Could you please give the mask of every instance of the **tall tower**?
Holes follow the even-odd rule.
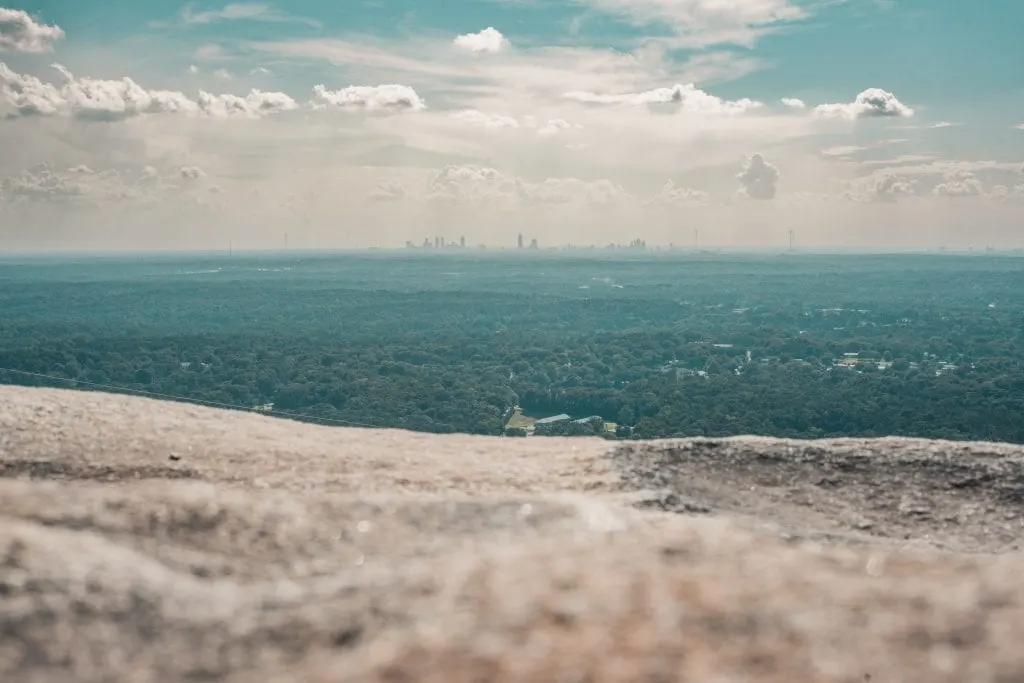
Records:
[[[524,239],[522,233],[519,233],[518,238],[518,249],[523,249],[524,247]]]
[[[788,234],[789,236],[789,251],[793,251],[794,247],[795,237],[795,231],[791,229]]]

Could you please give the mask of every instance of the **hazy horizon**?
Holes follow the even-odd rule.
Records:
[[[294,250],[392,248],[438,236],[513,248],[518,232],[547,245],[629,243],[690,246],[698,229],[702,249],[781,250],[794,229],[800,250],[876,252],[1024,248],[1024,86],[1016,66],[1024,55],[1014,27],[1024,24],[1024,5],[987,13],[953,1],[877,0],[562,0],[473,0],[360,2],[339,6],[319,0],[280,3],[89,2],[57,5],[39,0],[19,0],[0,14],[0,253],[201,251],[277,249],[286,233]]]
[[[929,258],[1024,258],[1024,248],[1008,249],[877,249],[835,248],[831,249],[741,248],[721,249],[651,248],[646,250],[633,250],[628,248],[586,247],[575,248],[553,247],[534,250],[503,246],[459,249],[409,249],[405,247],[328,248],[314,249],[244,249],[178,250],[164,249],[142,250],[123,249],[0,251],[0,264],[13,265],[38,261],[95,260],[125,261],[134,259],[175,261],[216,260],[226,262],[247,260],[328,259],[334,257],[361,257],[445,259],[457,260],[510,259],[522,261],[571,260],[639,261],[646,260],[693,262],[738,259],[788,258],[808,260],[833,258],[856,259],[916,257]]]

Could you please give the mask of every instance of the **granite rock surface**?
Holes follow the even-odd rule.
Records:
[[[511,439],[333,428],[143,398],[68,390],[0,387],[0,682],[182,681],[367,682],[573,681],[577,682],[894,681],[1007,683],[1024,680],[1024,558],[1018,553],[1024,525],[1024,446],[903,439],[788,441],[755,437],[641,442],[548,438]]]

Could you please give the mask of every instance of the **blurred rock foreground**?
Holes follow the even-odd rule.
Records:
[[[126,681],[429,682],[700,682],[897,681],[1006,683],[1024,681],[1024,563],[1018,553],[1024,524],[1024,447],[895,439],[798,442],[756,438],[613,443],[595,439],[509,439],[331,428],[142,398],[61,390],[0,387],[0,682]]]

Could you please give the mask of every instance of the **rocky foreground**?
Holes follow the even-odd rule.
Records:
[[[798,442],[756,438],[620,443],[583,439],[507,439],[326,428],[253,415],[99,393],[0,387],[0,682],[87,681],[465,682],[894,681],[1007,683],[1024,680],[1024,559],[1018,554],[1024,523],[1024,447],[889,439]]]

